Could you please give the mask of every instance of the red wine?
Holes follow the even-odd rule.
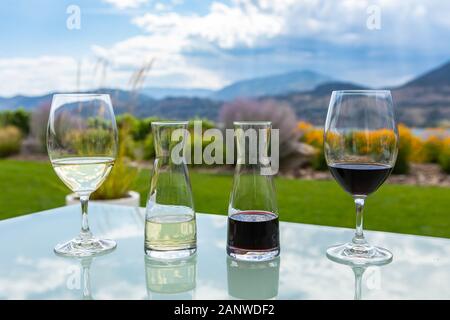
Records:
[[[279,249],[279,225],[278,216],[270,212],[245,211],[229,216],[228,221],[228,248],[234,250],[261,251],[267,251]]]
[[[349,193],[353,195],[367,195],[377,190],[384,182],[391,173],[392,167],[388,165],[372,163],[374,164],[354,163],[337,163],[329,166],[331,173],[338,183]]]

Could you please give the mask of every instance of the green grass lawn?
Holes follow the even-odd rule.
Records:
[[[450,238],[450,188],[405,186],[387,184],[367,200],[364,225],[366,229],[444,237]],[[306,181],[277,178],[276,183],[278,202],[281,220],[286,221],[335,226],[354,227],[354,209],[351,197],[345,193],[334,181]],[[65,205],[64,197],[69,191],[58,178],[49,164],[25,161],[1,160],[0,165],[1,176],[0,185],[2,191],[0,195],[0,220],[11,217]],[[226,214],[232,177],[228,175],[217,175],[191,172],[191,179],[195,197],[196,211],[202,212]],[[141,193],[143,205],[147,197],[149,182],[149,171],[142,170],[134,188]]]

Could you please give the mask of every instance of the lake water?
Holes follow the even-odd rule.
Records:
[[[429,136],[433,134],[436,134],[436,130],[438,129],[428,128],[411,128],[412,133],[416,136],[421,137],[419,138],[425,139]],[[441,131],[445,132],[445,133],[446,136],[450,136],[450,129],[440,129],[439,134]]]

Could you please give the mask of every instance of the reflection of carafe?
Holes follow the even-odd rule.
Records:
[[[156,154],[152,176],[149,196],[146,208],[145,243],[145,251],[148,256],[160,259],[173,259],[184,258],[195,253],[196,249],[196,221],[192,194],[185,157],[185,148],[187,132],[187,122],[152,122],[152,129],[154,136]]]
[[[193,255],[187,258],[170,261],[171,260],[159,260],[146,256],[145,261],[146,280],[148,297],[150,299],[157,300],[162,299],[179,300],[177,299],[188,300],[193,299],[196,283],[196,255]]]
[[[227,257],[228,292],[231,297],[239,299],[270,299],[275,298],[278,294],[279,279],[280,257],[278,257],[270,261],[259,262],[241,261]]]

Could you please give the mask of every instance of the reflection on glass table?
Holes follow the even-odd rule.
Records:
[[[361,265],[347,260],[342,260],[336,259],[332,256],[327,254],[327,258],[335,263],[349,266],[352,270],[354,275],[355,290],[354,299],[357,300],[361,300],[362,298],[362,285],[363,275],[367,268],[371,267],[376,268],[380,268],[384,265],[386,265],[392,262],[392,260],[385,261],[383,264],[377,263],[372,266],[368,264]]]
[[[259,261],[254,262],[250,261],[241,261],[228,257],[227,258],[227,269],[228,293],[232,298],[245,299],[269,299],[276,298],[278,294],[280,263],[280,256],[270,261]]]
[[[83,299],[83,282],[85,296],[97,299],[160,299],[176,296],[197,299],[263,298],[290,299],[354,299],[355,276],[351,268],[330,261],[325,255],[326,248],[333,244],[345,241],[353,233],[350,229],[280,222],[280,241],[282,250],[278,264],[259,269],[250,264],[228,264],[226,252],[227,216],[204,214],[197,214],[198,234],[198,251],[194,260],[180,265],[164,265],[144,260],[144,209],[103,205],[94,202],[91,206],[91,227],[98,236],[117,240],[117,247],[113,252],[82,263],[78,260],[58,257],[53,252],[54,244],[66,235],[77,230],[79,215],[79,206],[68,206],[0,222],[0,266],[0,299]],[[370,267],[366,269],[360,283],[364,299],[450,299],[450,243],[450,239],[414,236],[382,232],[366,231],[374,245],[382,244],[391,249],[394,255],[393,262],[382,267]],[[256,283],[260,279],[265,279],[264,283],[255,284],[261,289],[254,292],[244,287],[239,282]]]
[[[72,257],[59,254],[55,251],[55,255],[64,260],[71,261],[75,261],[79,264],[78,269],[76,266],[71,270],[66,282],[66,286],[70,289],[81,290],[82,294],[80,299],[87,300],[94,300],[94,297],[92,296],[91,283],[91,278],[90,271],[92,264],[96,257],[104,256],[111,253],[111,251],[106,251],[108,252],[98,253],[98,254],[85,257]]]
[[[191,300],[195,297],[196,275],[196,254],[186,258],[170,261],[159,260],[145,255],[145,267],[147,291],[149,299],[156,300],[166,299],[171,300]]]

